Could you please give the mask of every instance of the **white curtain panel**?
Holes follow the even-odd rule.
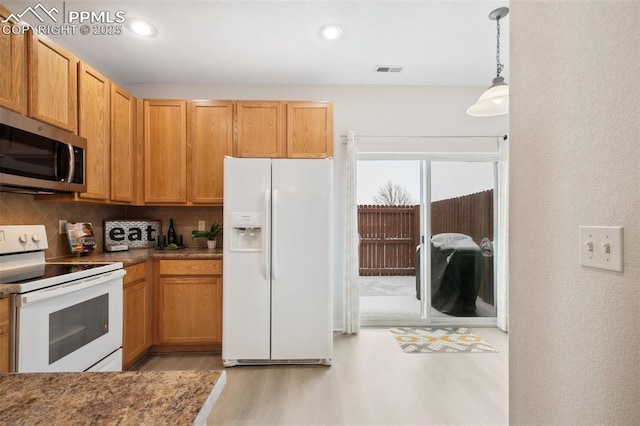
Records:
[[[344,276],[345,278],[343,300],[343,333],[357,333],[360,327],[359,314],[359,240],[357,214],[357,166],[356,141],[354,131],[349,131],[347,135],[347,158],[346,191],[345,249],[344,268]]]
[[[509,313],[508,309],[509,279],[509,225],[509,150],[508,140],[499,139],[498,181],[498,225],[497,270],[497,282],[499,283],[497,287],[497,326],[504,331],[508,331],[508,321]]]

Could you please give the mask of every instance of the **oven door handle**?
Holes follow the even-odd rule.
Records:
[[[71,293],[101,285],[114,280],[120,279],[127,273],[123,269],[106,273],[56,286],[26,294],[20,295],[16,299],[16,304],[19,308],[30,304],[47,300],[65,295]]]

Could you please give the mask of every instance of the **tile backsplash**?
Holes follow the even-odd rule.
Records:
[[[198,221],[204,220],[206,228],[208,230],[212,223],[216,222],[222,225],[223,215],[223,211],[222,207],[127,207],[127,219],[135,219],[158,220],[162,220],[162,234],[166,235],[170,219],[174,218],[174,226],[178,235],[183,235],[183,244],[188,247],[202,247],[206,248],[206,239],[202,238],[191,240],[191,232],[198,229]],[[222,236],[218,236],[218,247],[222,246]]]
[[[197,229],[198,221],[204,220],[208,229],[214,221],[222,225],[222,207],[133,207],[95,204],[87,203],[34,200],[34,196],[25,194],[0,193],[0,225],[44,224],[46,228],[49,247],[45,254],[47,258],[70,255],[66,235],[58,235],[58,221],[63,218],[69,222],[87,221],[93,224],[99,251],[103,251],[103,220],[130,219],[153,219],[162,221],[162,232],[166,234],[170,218],[173,218],[177,234],[183,234],[184,246],[197,247],[206,247],[206,239],[191,240],[191,231]],[[218,237],[218,247],[222,244],[221,237]]]

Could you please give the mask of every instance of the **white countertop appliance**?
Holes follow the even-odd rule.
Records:
[[[332,293],[333,189],[333,161],[329,159],[240,159],[226,157],[224,161],[224,175],[223,314],[223,335],[222,358],[225,366],[261,364],[331,364],[333,353]]]
[[[21,225],[17,226],[0,226],[0,284],[13,284],[18,286],[19,291],[11,296],[11,372],[68,372],[91,371],[122,371],[122,329],[123,277],[125,273],[121,262],[107,263],[45,262],[44,252],[48,247],[45,227],[41,225]]]

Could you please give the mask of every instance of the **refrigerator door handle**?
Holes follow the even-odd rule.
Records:
[[[278,279],[277,247],[277,224],[278,202],[278,190],[274,189],[272,192],[272,211],[271,242],[271,248],[272,270],[272,279],[274,280]]]
[[[269,243],[269,237],[266,231],[269,228],[271,207],[270,204],[270,190],[266,189],[264,194],[265,210],[265,222],[266,226],[263,228],[266,232],[263,232],[264,261],[265,278],[269,281],[271,278],[270,261],[269,254],[270,250]]]

